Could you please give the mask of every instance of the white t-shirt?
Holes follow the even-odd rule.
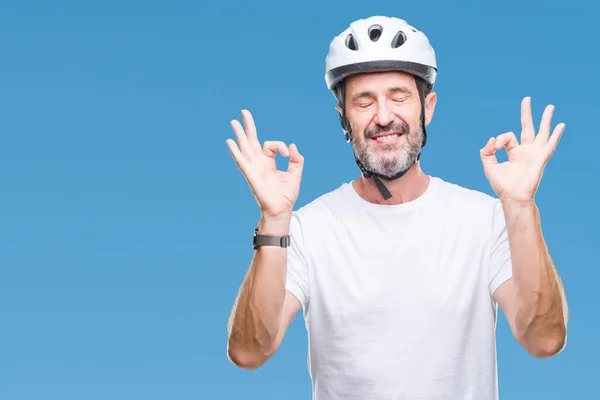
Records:
[[[498,400],[496,347],[495,338],[497,306],[492,297],[494,290],[512,276],[509,246],[501,202],[494,197],[431,177],[427,191],[416,200],[399,205],[380,205],[369,203],[359,197],[349,182],[294,212],[291,227],[291,245],[288,256],[286,288],[301,301],[309,340],[308,360],[314,400],[417,400]]]

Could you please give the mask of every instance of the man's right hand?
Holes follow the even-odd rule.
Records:
[[[266,141],[262,147],[258,139],[255,124],[251,113],[247,110],[241,110],[246,131],[236,119],[230,122],[236,135],[238,144],[231,138],[226,141],[230,151],[238,167],[247,180],[251,190],[259,205],[264,219],[276,219],[290,217],[298,196],[302,173],[304,158],[293,143],[289,147],[281,141]],[[275,158],[276,152],[290,159],[287,171],[277,171]]]

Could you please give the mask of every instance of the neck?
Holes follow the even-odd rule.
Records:
[[[393,196],[388,200],[384,200],[372,179],[367,179],[361,175],[359,179],[355,180],[352,184],[357,193],[366,201],[376,204],[382,204],[395,205],[413,201],[422,195],[426,191],[431,178],[422,171],[417,161],[402,177],[391,181],[381,180]]]

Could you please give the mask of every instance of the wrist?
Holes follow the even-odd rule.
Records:
[[[527,201],[510,199],[501,199],[502,207],[504,211],[505,216],[511,221],[516,219],[517,220],[536,218],[538,214],[538,208],[534,200]]]
[[[274,235],[279,236],[288,235],[289,233],[291,221],[291,213],[280,214],[282,215],[272,216],[267,216],[263,215],[259,221],[257,226],[259,234],[266,235]]]
[[[536,209],[537,207],[534,199],[516,199],[504,197],[505,198],[500,198],[502,204],[505,209],[518,210],[527,210]]]

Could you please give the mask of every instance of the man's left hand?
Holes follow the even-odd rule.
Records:
[[[552,118],[554,106],[548,105],[544,111],[538,134],[536,134],[531,112],[531,98],[525,97],[521,104],[521,120],[522,128],[520,145],[513,132],[504,133],[496,137],[490,138],[486,145],[480,150],[480,154],[485,174],[495,192],[502,201],[508,201],[526,205],[534,203],[534,197],[538,187],[546,164],[554,152],[565,127],[564,123],[558,124],[550,136]],[[495,152],[503,148],[507,151],[508,161],[499,164]]]

